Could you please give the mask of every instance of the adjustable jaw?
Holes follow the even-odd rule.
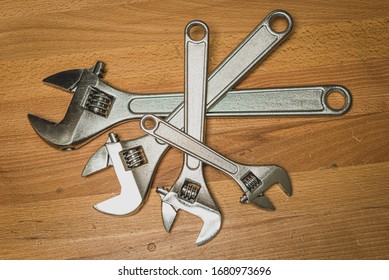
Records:
[[[201,245],[209,241],[216,236],[221,226],[221,215],[220,211],[214,202],[212,197],[204,181],[202,174],[202,168],[193,170],[187,169],[185,164],[180,176],[173,186],[169,191],[163,188],[157,188],[157,192],[160,196],[162,201],[162,216],[165,229],[169,232],[175,220],[178,210],[183,210],[198,217],[203,221],[203,225],[196,241],[196,245]]]
[[[76,69],[63,71],[52,75],[42,80],[44,83],[50,86],[73,93],[75,92],[79,83],[84,70],[88,70],[98,77],[103,78],[105,72],[104,67],[105,69],[105,64],[101,61],[97,61],[95,65],[88,69]]]
[[[123,116],[131,117],[128,107],[128,102],[131,95],[117,90],[109,86],[101,80],[104,70],[104,64],[98,61],[95,66],[90,69],[80,69],[64,71],[48,77],[43,80],[46,84],[75,94],[74,95],[63,120],[59,123],[54,123],[30,114],[28,116],[31,125],[39,136],[50,145],[63,150],[72,150],[84,144],[100,134],[112,125],[124,121]]]

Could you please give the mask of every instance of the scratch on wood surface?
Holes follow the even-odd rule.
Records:
[[[361,143],[364,137],[363,135],[361,138],[357,138],[354,134],[354,131],[352,131],[352,138],[356,140],[357,142]]]

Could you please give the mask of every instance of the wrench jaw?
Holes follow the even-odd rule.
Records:
[[[203,221],[203,225],[201,229],[200,233],[195,243],[198,247],[208,242],[214,238],[219,231],[221,227],[221,213],[218,211],[213,212],[209,209],[205,209],[205,212],[203,216],[202,215],[198,215]]]
[[[98,78],[103,78],[105,71],[105,64],[101,61],[97,61],[94,66],[88,69],[79,69],[67,70],[54,74],[43,79],[43,81],[46,85],[54,87],[72,93],[76,91],[77,86],[79,83],[84,70],[88,70],[95,74]]]
[[[105,214],[119,216],[127,215],[132,215],[138,212],[144,203],[143,199],[139,194],[139,192],[129,194],[122,191],[118,196],[115,196],[109,199],[93,205],[93,208],[98,211]]]
[[[164,227],[167,232],[171,232],[170,231],[174,222],[179,209],[175,209],[173,206],[168,203],[163,201],[164,197],[164,196],[160,194],[162,202],[162,218]]]
[[[108,152],[108,151],[105,145],[104,146],[94,153],[90,159],[89,159],[82,172],[82,177],[86,177],[98,172],[111,166],[113,166],[113,164]],[[111,143],[109,139],[106,143]]]
[[[32,114],[28,114],[28,117],[30,124],[36,133],[48,144],[56,148],[63,150],[74,150],[74,142],[72,139],[72,135],[70,127],[61,123],[56,123],[48,121]]]
[[[279,184],[281,188],[287,196],[292,196],[292,187],[290,179],[286,171],[282,167],[275,165],[268,165],[266,166],[245,166],[239,172],[241,175],[241,179],[238,183],[245,192],[241,200],[242,203],[252,203],[261,208],[270,211],[272,211],[276,209],[272,202],[263,193],[275,184]]]
[[[71,70],[68,70],[57,73],[47,77],[42,80],[45,85],[52,86],[52,87],[66,91],[70,93],[74,93],[81,78],[83,71],[83,69],[75,69]]]
[[[39,136],[46,142],[58,149],[67,150],[76,149],[90,141],[111,127],[131,118],[132,115],[128,108],[128,104],[132,94],[122,92],[113,88],[102,81],[100,77],[104,71],[104,64],[98,61],[95,66],[89,69],[64,71],[53,75],[44,79],[44,82],[52,86],[74,93],[73,97],[66,114],[63,120],[59,123],[54,123],[30,114],[28,116],[31,125]]]

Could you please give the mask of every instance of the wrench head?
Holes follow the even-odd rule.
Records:
[[[110,166],[114,166],[117,175],[121,186],[121,193],[118,195],[109,199],[94,205],[94,208],[102,213],[114,215],[123,215],[131,213],[135,213],[141,204],[142,200],[138,192],[128,194],[128,189],[127,185],[137,185],[131,172],[124,173],[121,165],[120,156],[119,152],[123,149],[117,137],[114,133],[110,133],[107,143],[91,156],[84,168],[82,175],[84,177],[91,175]]]
[[[241,200],[242,203],[248,203],[250,202],[263,209],[272,211],[276,209],[275,208],[271,201],[264,195],[265,191],[275,184],[279,184],[281,188],[288,196],[292,196],[292,187],[290,179],[286,171],[282,167],[275,165],[267,165],[265,166],[247,166],[238,172],[242,175],[239,183],[242,188],[246,190],[244,195]]]
[[[162,201],[162,218],[165,229],[169,232],[175,220],[178,211],[183,210],[193,215],[198,217],[204,222],[195,244],[199,246],[206,243],[216,236],[221,227],[221,214],[208,189],[202,177],[202,172],[197,172],[189,170],[184,167],[179,178],[169,191],[163,188],[157,188],[157,192],[160,196]],[[189,187],[187,177],[191,178],[196,176],[185,176],[186,173],[197,173],[197,181],[196,186],[193,185],[193,179],[190,186]]]
[[[63,120],[58,123],[55,123],[30,114],[28,116],[31,125],[39,136],[46,142],[56,148],[64,150],[76,149],[99,135],[114,125],[132,117],[128,109],[128,101],[131,95],[117,90],[104,83],[100,78],[103,68],[102,63],[98,62],[92,69],[79,69],[66,71],[58,73],[44,79],[45,82],[51,85],[74,93],[73,97],[66,114]]]
[[[97,121],[92,122],[93,118],[91,112],[85,109],[86,97],[91,94],[91,87],[96,86],[99,82],[97,77],[94,73],[87,69],[85,69],[80,72],[80,70],[73,70],[61,72],[45,79],[44,81],[49,84],[69,91],[75,90],[73,97],[66,114],[63,120],[59,123],[51,122],[31,114],[27,115],[31,125],[38,135],[47,143],[57,148],[64,150],[68,150],[75,149],[85,138],[96,134],[94,132]]]
[[[155,171],[161,157],[167,149],[168,145],[164,144],[158,145],[153,137],[147,136],[127,141],[121,141],[117,138],[111,137],[112,133],[110,133],[110,138],[105,145],[101,148],[90,158],[83,171],[82,176],[88,176],[96,172],[112,165],[113,166],[120,185],[120,194],[105,201],[99,203],[94,206],[95,209],[106,214],[117,215],[135,214],[139,210],[146,200]]]
[[[180,209],[192,214],[198,217],[202,220],[203,224],[195,244],[199,246],[204,244],[214,238],[219,231],[221,227],[221,214],[219,210],[215,210],[200,203],[196,202],[192,204],[185,201],[179,198],[177,194],[173,192],[169,192],[166,196],[161,195],[162,201],[162,213],[163,223],[166,231],[170,231],[173,224],[178,211]]]

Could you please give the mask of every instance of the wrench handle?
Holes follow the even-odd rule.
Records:
[[[185,106],[185,122],[184,131],[194,138],[202,142],[204,137],[204,131],[207,89],[207,78],[209,30],[206,24],[200,21],[192,21],[186,26],[185,33],[185,94],[184,98]],[[187,154],[185,154],[184,163],[187,167],[193,170],[202,168],[201,161],[198,160]],[[204,35],[202,39],[196,40],[190,37],[191,28],[200,27],[203,29]]]
[[[277,10],[270,13],[238,46],[214,71],[208,78],[207,105],[207,111],[237,83],[256,65],[261,61],[289,35],[293,26],[293,21],[291,17],[287,12],[281,10]],[[180,129],[183,127],[183,104],[180,104],[166,119],[166,121]],[[287,28],[282,32],[276,32],[271,29],[271,23],[275,18],[283,17],[287,22]]]
[[[234,162],[221,155],[207,146],[177,128],[153,115],[146,115],[140,120],[141,127],[145,132],[166,143],[194,157],[203,162],[229,174],[232,175],[236,174],[239,170],[239,166]]]
[[[339,85],[326,85],[324,86],[297,87],[266,89],[256,89],[231,91],[206,114],[210,117],[234,117],[257,116],[330,116],[341,115],[345,113],[350,109],[352,101],[351,95],[348,89]],[[337,92],[343,96],[344,102],[342,108],[332,108],[328,102],[328,98],[333,92]]]
[[[207,117],[236,117],[259,116],[320,116],[341,115],[345,113],[350,109],[352,101],[351,95],[347,88],[339,85],[327,85],[323,86],[297,87],[259,89],[231,90],[207,112]],[[161,117],[165,117],[184,101],[183,93],[170,93],[165,94],[131,95],[129,106],[132,118],[140,118],[147,114],[153,114]],[[334,91],[340,92],[345,99],[344,106],[338,110],[331,108],[327,101],[327,97]]]

